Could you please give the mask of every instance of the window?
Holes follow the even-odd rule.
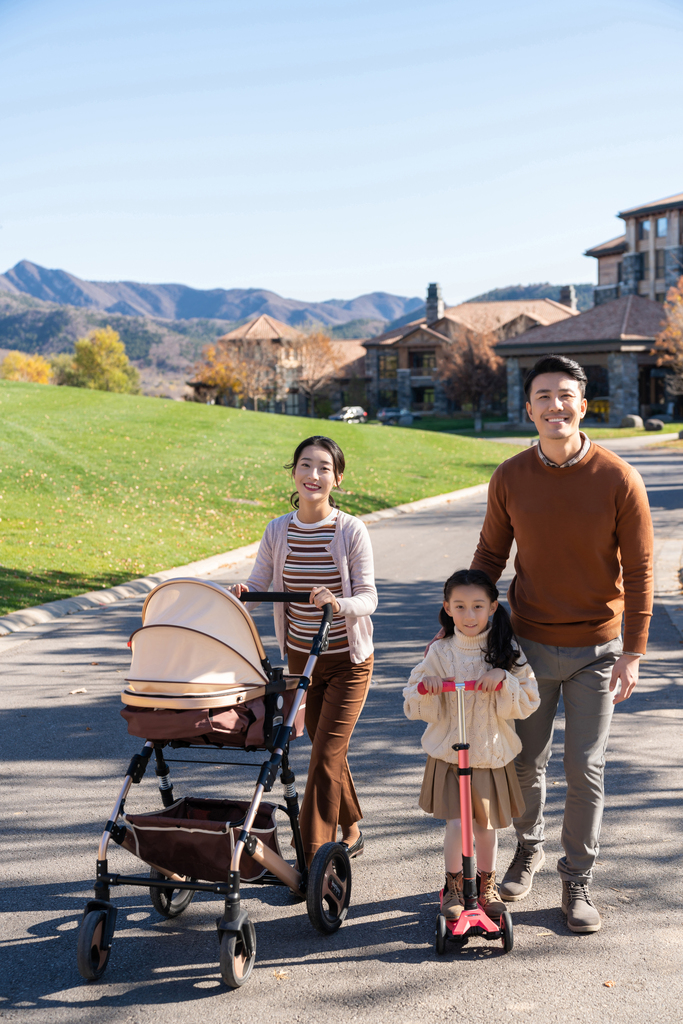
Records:
[[[650,220],[648,219],[640,222],[638,228],[638,236],[640,240],[648,240],[650,236]]]
[[[412,389],[412,408],[416,411],[421,411],[425,412],[432,411],[434,407],[435,392],[433,387],[418,387]]]
[[[398,366],[398,357],[397,353],[385,352],[379,352],[379,375],[380,379],[396,379]]]
[[[617,262],[617,282],[622,284],[623,280],[623,266],[622,262]]]
[[[656,260],[655,278],[659,279],[665,277],[665,250],[661,249],[657,249],[655,254]]]
[[[409,359],[410,367],[413,372],[419,371],[418,375],[429,375],[432,370],[436,368],[436,355],[434,351],[418,351],[409,353]]]
[[[650,276],[650,254],[647,252],[641,254],[642,264],[642,280],[648,280]]]
[[[378,397],[380,407],[397,407],[398,403],[398,398],[397,391],[392,389],[380,389]]]
[[[656,236],[659,238],[664,238],[667,236],[668,228],[668,217],[658,217],[656,223]]]

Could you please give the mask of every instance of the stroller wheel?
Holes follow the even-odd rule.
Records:
[[[502,933],[502,941],[504,952],[508,953],[512,951],[514,943],[512,915],[507,911],[501,915],[500,926]]]
[[[87,980],[95,980],[100,978],[106,969],[111,949],[102,949],[102,944],[106,915],[103,910],[93,910],[86,914],[83,920],[78,934],[77,955],[77,967],[82,977]]]
[[[220,969],[222,978],[226,985],[232,988],[237,988],[245,984],[252,972],[255,960],[256,944],[256,938],[253,924],[247,919],[244,925],[244,929],[249,931],[249,941],[251,945],[252,952],[251,956],[248,955],[242,936],[228,933],[223,934],[220,946]]]
[[[447,932],[447,925],[445,917],[441,914],[438,914],[436,920],[435,949],[437,954],[441,956],[445,954],[446,950]]]
[[[351,895],[351,868],[347,850],[342,844],[332,842],[323,845],[316,853],[310,868],[307,887],[307,908],[310,921],[317,930],[323,934],[331,934],[338,930],[346,917]]]
[[[191,903],[195,894],[194,890],[174,890],[150,886],[150,897],[152,904],[159,914],[168,918],[178,917]],[[149,874],[150,879],[162,879],[167,877],[152,867]],[[192,883],[196,879],[187,879]]]

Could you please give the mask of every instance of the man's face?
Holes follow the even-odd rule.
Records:
[[[582,398],[579,383],[561,373],[548,373],[537,376],[531,384],[530,399],[526,404],[528,415],[538,430],[540,438],[551,440],[568,438],[578,431],[581,419],[585,416],[587,404],[586,399]]]

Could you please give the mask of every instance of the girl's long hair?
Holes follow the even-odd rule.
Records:
[[[493,667],[510,671],[522,658],[512,627],[510,618],[505,608],[499,603],[492,620],[485,653],[485,661]],[[480,570],[460,570],[450,576],[444,585],[444,601],[448,601],[453,590],[462,586],[477,586],[484,590],[491,602],[498,601],[499,591],[486,573]],[[447,638],[455,634],[455,625],[453,619],[442,607],[439,613],[439,620]]]
[[[306,447],[312,446],[321,448],[328,452],[332,460],[334,469],[335,479],[339,479],[343,475],[345,468],[345,458],[343,452],[337,443],[331,438],[321,435],[315,435],[302,440],[295,450],[291,462],[285,465],[284,469],[294,470]],[[290,503],[296,510],[299,506],[299,498],[296,490],[290,496]],[[338,507],[331,493],[328,499],[330,504],[334,508]]]

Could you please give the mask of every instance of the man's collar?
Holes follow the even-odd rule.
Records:
[[[568,468],[574,465],[583,459],[588,452],[591,445],[590,439],[581,431],[579,431],[582,442],[581,448],[577,454],[560,466],[548,459],[541,449],[540,439],[536,446],[539,457],[545,465],[554,468]]]

